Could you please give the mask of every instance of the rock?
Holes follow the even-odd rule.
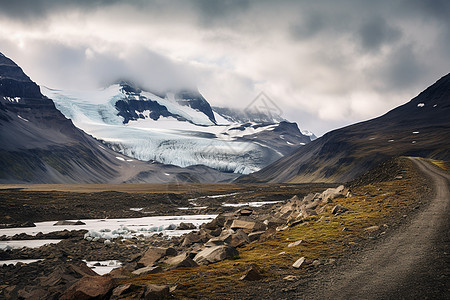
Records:
[[[230,228],[233,230],[242,229],[244,232],[249,233],[257,231],[261,231],[266,229],[266,225],[261,222],[257,222],[241,220],[237,219],[238,220],[233,220],[233,221]]]
[[[236,248],[247,244],[250,243],[249,237],[248,236],[244,231],[239,229],[234,233],[228,236],[224,239],[224,242],[231,246]]]
[[[63,220],[59,221],[52,225],[54,226],[71,225],[87,225],[84,222],[80,221],[72,221]]]
[[[140,276],[149,274],[153,274],[157,273],[162,272],[162,268],[159,266],[149,266],[141,268],[133,271],[132,274]]]
[[[208,240],[212,237],[208,235],[206,231],[202,230],[204,231],[194,232],[188,233],[188,234],[184,236],[182,244],[183,247],[189,246],[196,243],[204,243],[208,241]]]
[[[179,230],[191,230],[196,229],[196,226],[195,225],[191,223],[187,223],[181,222],[176,229]]]
[[[364,229],[364,231],[368,232],[372,232],[377,231],[381,228],[379,226],[375,225],[376,226],[371,226]]]
[[[288,243],[288,247],[293,247],[297,246],[301,244],[302,240],[298,240],[298,241],[293,242],[289,244]]]
[[[339,205],[334,206],[331,212],[332,214],[337,215],[345,212],[349,210],[347,207],[343,206],[338,204]]]
[[[65,300],[74,299],[72,300],[91,299],[95,298],[97,299],[101,299],[105,298],[112,290],[115,286],[115,282],[111,276],[106,275],[104,276],[84,276],[63,293],[60,299]]]
[[[245,274],[240,277],[240,280],[245,281],[254,281],[262,279],[263,277],[260,272],[256,266],[251,266],[245,273]]]
[[[297,268],[297,269],[301,267],[301,266],[304,262],[306,258],[304,257],[302,257],[298,259],[292,266],[292,267]]]
[[[287,281],[296,281],[298,280],[297,276],[291,275],[289,275],[283,278],[283,279]]]
[[[193,260],[189,254],[190,253],[182,253],[180,255],[166,259],[164,262],[165,263],[172,266],[172,270],[173,269],[184,267],[194,267],[199,265]]]
[[[241,216],[250,216],[253,212],[253,210],[248,208],[244,208],[238,211]]]
[[[239,255],[239,253],[234,247],[226,245],[221,245],[223,246],[218,246],[207,248],[198,253],[195,257],[194,260],[197,264],[201,265],[205,265],[217,262],[226,259],[235,257]]]
[[[147,250],[142,256],[138,263],[144,266],[153,266],[155,262],[156,262],[162,258],[169,255],[176,255],[176,250],[172,248],[155,247],[151,247],[147,249]]]
[[[266,232],[264,231],[256,231],[258,232],[253,232],[249,234],[248,233],[248,237],[251,243],[252,242],[259,240],[261,236],[262,235]]]
[[[224,227],[225,223],[228,219],[229,217],[223,214],[218,216],[215,219],[208,223],[206,223],[200,226],[200,228],[203,228],[211,230],[215,230],[215,229]]]
[[[19,227],[36,227],[36,226],[33,222],[29,221],[25,221],[27,222],[21,223]]]
[[[317,212],[314,210],[309,208],[305,208],[307,207],[303,205],[300,207],[301,213],[302,218],[308,218],[312,216],[317,215]]]
[[[139,290],[140,288],[140,287],[134,284],[130,283],[122,285],[121,285],[115,288],[113,291],[110,299],[119,299],[119,297],[129,293],[132,293]]]
[[[321,196],[322,200],[323,203],[327,203],[336,198],[340,197],[344,197],[348,192],[348,190],[342,185],[341,185],[336,188],[330,188],[324,191]]]
[[[149,285],[146,285],[144,290],[143,299],[151,299],[153,300],[166,299],[170,298],[170,293],[169,288],[168,286],[152,284],[147,284]]]

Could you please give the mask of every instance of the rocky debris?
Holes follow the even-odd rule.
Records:
[[[253,212],[253,210],[249,208],[243,208],[239,210],[238,209],[238,213],[242,216],[250,216]]]
[[[364,231],[368,232],[372,232],[377,231],[380,229],[380,226],[374,225],[376,226],[371,226],[364,229]]]
[[[240,280],[243,281],[254,281],[261,280],[263,277],[258,267],[254,265],[253,264],[245,273],[245,274],[240,277]]]
[[[258,241],[261,237],[266,231],[256,231],[258,232],[253,232],[249,234],[248,235],[249,241],[251,242]]]
[[[22,223],[14,223],[4,224],[0,224],[0,229],[9,228],[15,228],[32,227],[36,227],[36,226],[33,222],[29,221],[26,221]]]
[[[166,256],[174,256],[178,253],[177,252],[176,250],[172,248],[154,247],[149,247],[145,253],[142,256],[138,262],[138,265],[149,266],[153,266],[157,261]]]
[[[73,226],[80,225],[85,225],[87,224],[81,221],[80,220],[76,221],[60,220],[62,221],[58,221],[52,226],[56,226],[71,225],[75,225]]]
[[[138,291],[141,287],[131,283],[129,283],[127,284],[121,285],[115,288],[112,292],[110,299],[113,300],[119,299],[121,296]]]
[[[334,216],[335,215],[341,214],[349,210],[347,207],[343,206],[338,204],[339,205],[334,206],[331,212]]]
[[[159,266],[148,266],[146,267],[140,268],[136,270],[135,270],[131,273],[134,275],[142,276],[141,275],[153,274],[158,273],[163,271],[161,267]]]
[[[289,244],[288,243],[288,247],[294,247],[300,245],[302,242],[302,240],[298,240],[298,241],[293,242]]]
[[[115,282],[113,278],[108,275],[103,276],[85,276],[79,280],[68,289],[64,293],[60,298],[60,300],[64,300],[95,299],[99,299],[106,298],[108,294],[110,294],[115,286]]]
[[[307,259],[304,257],[299,258],[296,262],[295,260],[294,264],[292,266],[292,267],[297,269],[300,268],[305,261]]]
[[[249,221],[238,219],[234,219],[230,227],[233,230],[242,229],[245,233],[249,233],[259,231],[266,230],[267,227],[264,223],[256,221]]]
[[[166,299],[170,298],[170,291],[168,286],[152,284],[149,284],[145,286],[144,293],[142,298],[145,299],[157,300],[162,299]]]
[[[194,267],[199,265],[192,259],[192,258],[190,253],[184,253],[181,254],[174,257],[170,257],[163,261],[166,264],[171,266],[171,269],[175,269],[185,267]]]
[[[283,279],[287,281],[297,281],[298,279],[298,277],[293,275],[287,275],[289,276],[285,276]]]
[[[205,265],[213,263],[224,260],[229,258],[233,258],[238,257],[239,253],[237,249],[231,246],[225,245],[210,247],[203,250],[197,254],[194,258],[195,262],[200,265]]]
[[[194,224],[190,223],[186,223],[182,222],[177,226],[176,230],[192,230],[197,228]]]

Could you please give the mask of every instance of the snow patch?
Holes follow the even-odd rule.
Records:
[[[117,260],[97,261],[89,261],[83,260],[89,268],[90,268],[95,272],[100,275],[104,275],[109,273],[113,270],[122,266],[121,262]]]
[[[125,159],[121,157],[116,156],[116,159],[123,161],[125,161]]]
[[[17,115],[18,118],[24,121],[29,122],[29,120],[20,116],[21,115]]]
[[[415,132],[411,132],[414,134],[419,134],[419,131],[413,131]]]
[[[424,103],[421,103],[417,104],[417,107],[423,107],[426,105]]]
[[[133,211],[134,211],[138,212],[143,210],[143,208],[131,208],[128,210]]]
[[[25,247],[30,248],[38,248],[45,245],[52,244],[56,244],[60,242],[62,240],[52,239],[44,239],[40,240],[18,240],[0,241],[0,250],[4,251],[10,249],[20,249]]]
[[[390,140],[387,141],[389,142],[394,142],[394,140],[392,139]]]
[[[264,205],[280,203],[285,201],[257,201],[259,202],[254,202],[238,203],[234,204],[230,203],[223,203],[222,206],[225,207],[241,207],[245,206],[254,207],[260,207]]]

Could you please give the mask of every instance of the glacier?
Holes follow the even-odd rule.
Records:
[[[269,143],[260,143],[258,137],[262,134],[275,130],[279,124],[250,122],[244,124],[233,122],[214,111],[212,118],[203,112],[186,104],[186,98],[181,105],[177,94],[168,92],[164,96],[145,91],[130,92],[120,84],[116,84],[102,90],[86,91],[65,91],[42,87],[42,93],[54,101],[56,107],[79,128],[99,140],[112,149],[132,158],[144,161],[152,161],[186,167],[201,164],[221,171],[248,174],[259,170],[268,164],[280,158],[284,155],[277,147],[271,147]],[[118,101],[126,101],[128,111],[124,112],[138,117],[127,120],[119,114],[117,105]],[[155,115],[155,111],[138,108],[151,102],[165,110]],[[288,146],[301,146],[298,141],[284,142]]]

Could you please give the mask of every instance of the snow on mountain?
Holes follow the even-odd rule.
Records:
[[[310,141],[309,136],[303,135],[294,123],[280,122],[250,122],[240,123],[212,109],[207,101],[197,92],[184,91],[162,95],[141,90],[126,83],[120,83],[102,90],[90,91],[65,91],[42,88],[42,92],[55,102],[56,107],[79,128],[100,140],[114,150],[143,161],[154,161],[184,167],[201,164],[223,171],[245,174],[257,171],[268,164],[291,152],[297,147]]]

